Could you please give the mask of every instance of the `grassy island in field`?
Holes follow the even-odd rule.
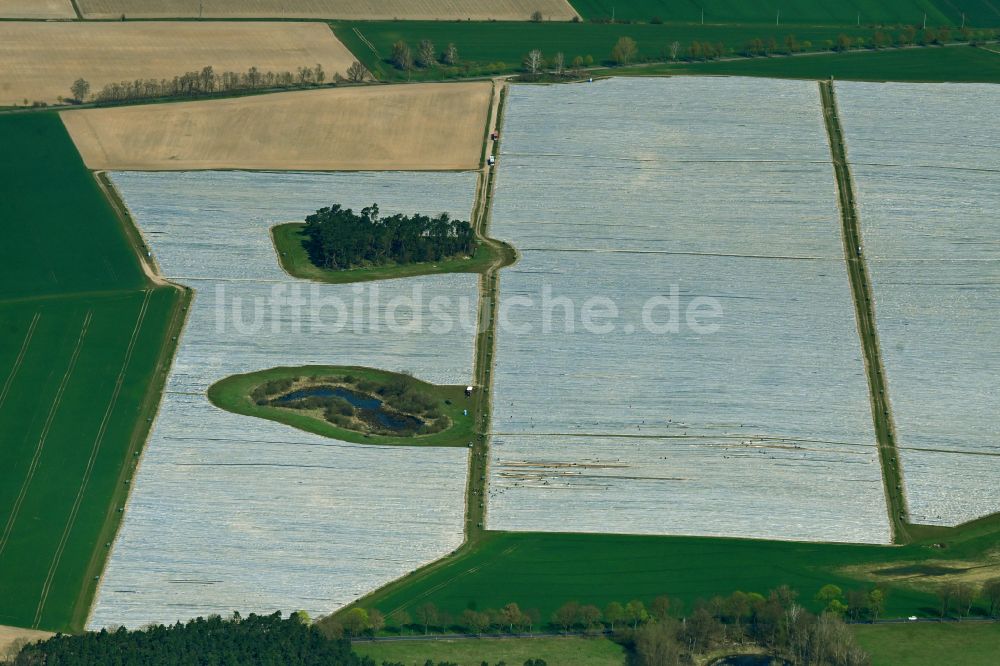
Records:
[[[305,247],[304,223],[287,223],[274,226],[271,230],[272,238],[279,261],[283,269],[293,277],[336,284],[399,278],[442,273],[480,273],[498,260],[497,251],[492,245],[476,241],[471,255],[441,260],[403,264],[391,263],[340,270],[322,268],[313,263]]]
[[[316,434],[352,442],[376,444],[405,444],[431,446],[467,446],[473,431],[473,397],[467,396],[465,386],[442,386],[430,384],[406,375],[367,368],[342,366],[303,366],[277,368],[225,378],[209,387],[208,396],[213,404],[230,412],[273,420]]]
[[[496,261],[496,251],[490,244],[479,242],[471,224],[467,221],[452,219],[446,212],[434,217],[417,214],[380,217],[377,203],[358,212],[336,205],[321,209],[306,218],[305,223],[280,224],[272,229],[272,237],[279,260],[284,269],[295,277],[335,283],[341,283],[450,272],[481,272]]]

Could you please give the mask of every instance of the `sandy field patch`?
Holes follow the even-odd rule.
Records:
[[[72,7],[70,0],[0,0],[0,18],[37,18],[44,19],[67,18],[75,18],[76,14]]]
[[[145,22],[131,23],[78,23],[2,22],[0,28],[0,106],[24,103],[23,99],[56,102],[59,96],[69,97],[71,83],[81,76],[90,82],[92,94],[108,83],[143,78],[170,78],[210,65],[219,73],[226,71],[245,71],[254,65],[261,71],[296,71],[298,67],[321,64],[330,77],[336,72],[344,73],[354,58],[325,25],[316,23],[193,23]]]
[[[90,169],[129,170],[250,169],[287,170],[421,170],[478,169],[491,87],[489,82],[470,83],[401,85],[300,91],[230,99],[115,108],[65,111],[61,117]]]
[[[541,11],[546,20],[570,20],[576,13],[566,0],[497,0],[487,3],[480,0],[201,0],[86,0],[79,0],[79,6],[85,18],[119,18],[123,13],[130,18],[155,18],[198,17],[211,18],[331,18],[361,20],[383,20],[387,19],[430,20],[470,19],[475,20],[528,20],[534,11]]]
[[[0,659],[13,657],[20,648],[24,641],[31,642],[46,639],[54,634],[50,632],[0,625]]]

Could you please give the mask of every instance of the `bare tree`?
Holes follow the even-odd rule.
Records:
[[[436,62],[436,52],[433,42],[427,39],[422,39],[418,46],[416,60],[417,65],[424,68],[433,66]]]
[[[89,94],[90,90],[90,84],[85,79],[79,78],[71,85],[71,93],[73,94],[73,98],[80,102],[83,102]]]
[[[326,78],[326,74],[321,64],[317,63],[314,69],[314,79],[317,84],[323,84]]]
[[[355,61],[347,68],[347,77],[349,81],[357,83],[363,82],[369,78],[370,74],[366,67],[359,61]]]
[[[200,75],[201,83],[202,87],[205,92],[211,92],[215,89],[216,77],[212,66],[207,66],[202,68]]]
[[[626,65],[637,55],[637,45],[635,41],[629,37],[624,36],[618,39],[611,52],[612,60],[619,65]]]
[[[458,50],[454,43],[449,43],[442,55],[442,62],[447,65],[456,65],[459,60]]]
[[[669,623],[662,623],[658,622],[645,625],[635,633],[635,650],[638,663],[642,666],[674,666],[681,663],[681,648],[677,641],[675,628]]]
[[[676,61],[678,57],[681,45],[679,41],[674,41],[669,45],[670,59]]]
[[[405,41],[399,40],[393,44],[391,57],[391,61],[398,69],[407,71],[411,69],[413,64],[413,59],[412,52],[409,46]]]
[[[374,608],[368,610],[368,622],[370,627],[375,635],[385,627],[385,617],[378,609]]]
[[[971,612],[973,603],[978,593],[977,587],[971,583],[965,582],[960,582],[955,585],[954,597],[960,618],[967,617]]]
[[[543,13],[539,10],[535,10],[531,15],[531,21],[536,22],[541,22],[543,19]]]
[[[579,603],[570,601],[566,603],[554,612],[552,618],[553,622],[565,631],[568,631],[579,622],[580,611],[580,607]]]
[[[543,64],[543,57],[541,51],[537,49],[532,49],[525,58],[524,65],[525,70],[532,75],[538,75],[541,71]]]
[[[422,605],[416,609],[416,616],[417,620],[424,628],[424,634],[428,633],[429,626],[436,624],[439,618],[439,612],[436,606],[433,603],[429,602]]]
[[[565,58],[563,52],[558,52],[555,56],[553,60],[553,67],[557,76],[563,76],[565,69]]]
[[[983,585],[983,594],[989,606],[988,610],[991,617],[996,617],[1000,616],[1000,578],[994,578],[986,581]]]

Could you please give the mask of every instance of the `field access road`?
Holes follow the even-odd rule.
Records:
[[[847,159],[842,127],[839,120],[832,81],[820,81],[819,88],[839,196],[839,205],[842,221],[845,256],[855,307],[857,324],[862,344],[870,392],[870,397],[884,487],[894,543],[906,543],[911,540],[907,528],[909,524],[900,462],[897,449],[895,430],[881,356],[870,282],[866,269],[859,220],[851,175]]]
[[[476,235],[481,243],[492,246],[496,259],[480,274],[477,337],[475,343],[474,385],[478,394],[475,405],[476,437],[471,450],[466,502],[465,547],[476,541],[485,529],[487,487],[489,433],[491,414],[491,381],[495,350],[495,326],[498,308],[499,269],[516,261],[516,252],[508,245],[487,236],[494,184],[495,166],[488,165],[487,156],[498,157],[499,139],[492,139],[494,133],[499,132],[504,99],[506,92],[506,82],[501,78],[493,79],[493,89],[484,138],[484,146],[480,168],[473,222]]]

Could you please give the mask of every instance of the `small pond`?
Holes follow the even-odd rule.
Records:
[[[324,398],[337,397],[346,401],[361,412],[359,416],[364,420],[377,423],[383,427],[392,430],[416,429],[422,424],[421,420],[411,416],[388,412],[384,409],[382,401],[376,398],[341,387],[325,386],[318,386],[297,390],[276,398],[274,402],[280,404],[311,397],[320,397]]]

